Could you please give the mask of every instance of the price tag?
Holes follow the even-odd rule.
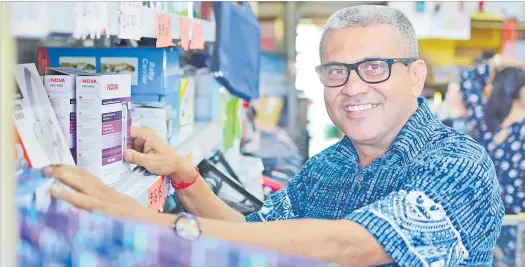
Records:
[[[48,7],[45,2],[14,2],[10,3],[9,2],[11,14],[11,31],[14,36],[23,37],[46,37],[50,32]]]
[[[118,23],[119,27],[118,36],[121,39],[127,39],[140,40],[142,36],[142,9],[140,5],[131,3],[121,2],[119,5],[119,18]]]
[[[164,176],[161,176],[148,190],[148,207],[149,209],[162,212],[163,210],[166,198],[166,194],[165,193],[166,191],[164,179]]]
[[[92,38],[96,39],[100,38],[103,34],[107,36],[111,33],[108,32],[109,27],[108,24],[108,2],[76,2],[74,9],[75,16],[74,26],[73,37],[77,39],[81,39]]]
[[[197,20],[193,20],[193,41],[192,39],[190,48],[193,49],[198,49],[202,50],[205,49],[205,41],[203,37],[202,30],[202,22]]]
[[[156,43],[156,47],[168,47],[174,45],[172,41],[171,28],[171,16],[167,14],[163,13],[158,13],[156,19],[156,36],[157,40]]]
[[[183,17],[179,17],[179,26],[180,40],[178,44],[185,50],[189,50],[190,38],[190,23],[189,19]]]

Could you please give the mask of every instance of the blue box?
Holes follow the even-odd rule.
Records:
[[[135,95],[143,94],[152,95],[166,95],[178,92],[179,81],[182,71],[180,65],[180,59],[181,51],[176,48],[133,48],[129,47],[115,48],[85,48],[81,47],[67,48],[39,47],[37,54],[37,59],[39,70],[43,70],[47,67],[75,67],[87,72],[96,73],[132,73],[132,82],[131,93]]]

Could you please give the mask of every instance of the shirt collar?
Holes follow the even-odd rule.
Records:
[[[400,163],[406,163],[413,159],[421,150],[425,144],[429,141],[431,133],[435,129],[437,120],[434,116],[424,98],[422,97],[418,97],[418,107],[415,113],[410,118],[394,140],[391,146],[385,155],[377,158],[374,162],[385,159],[391,161],[401,161]],[[337,149],[339,153],[349,160],[356,162],[358,161],[357,153],[349,138],[345,136],[340,142],[340,144]]]

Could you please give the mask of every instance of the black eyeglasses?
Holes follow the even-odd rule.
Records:
[[[347,83],[352,70],[355,70],[360,79],[365,82],[371,84],[375,84],[383,82],[390,78],[392,65],[396,63],[402,63],[407,66],[419,59],[416,58],[367,58],[367,59],[351,64],[341,63],[337,62],[324,64],[317,66],[315,69],[318,74],[322,84],[327,87],[340,87]]]

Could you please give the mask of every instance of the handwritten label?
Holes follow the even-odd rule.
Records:
[[[161,176],[148,190],[148,207],[149,209],[162,212],[163,210],[166,198],[166,191],[164,179],[164,176]]]
[[[26,37],[47,37],[50,31],[49,21],[50,21],[47,3],[42,2],[12,2],[14,3],[9,3],[11,12],[11,28],[13,36]]]
[[[119,13],[118,28],[118,37],[121,39],[127,39],[140,40],[142,36],[142,10],[140,5],[126,2],[120,2],[119,5]]]
[[[75,14],[73,37],[77,39],[85,39],[90,38],[97,39],[104,35],[109,35],[108,16],[108,3],[96,2],[75,2],[74,12]]]
[[[182,17],[179,17],[179,26],[180,40],[178,44],[185,50],[189,49],[191,39],[190,38],[190,20],[186,18]]]
[[[158,13],[156,19],[156,36],[157,40],[156,43],[156,47],[168,47],[174,45],[172,41],[171,28],[171,16],[163,13]]]
[[[205,49],[205,41],[203,37],[202,29],[202,25],[201,21],[195,20],[194,19],[192,24],[193,28],[193,39],[191,42],[190,48],[193,49],[201,49],[201,50]]]

